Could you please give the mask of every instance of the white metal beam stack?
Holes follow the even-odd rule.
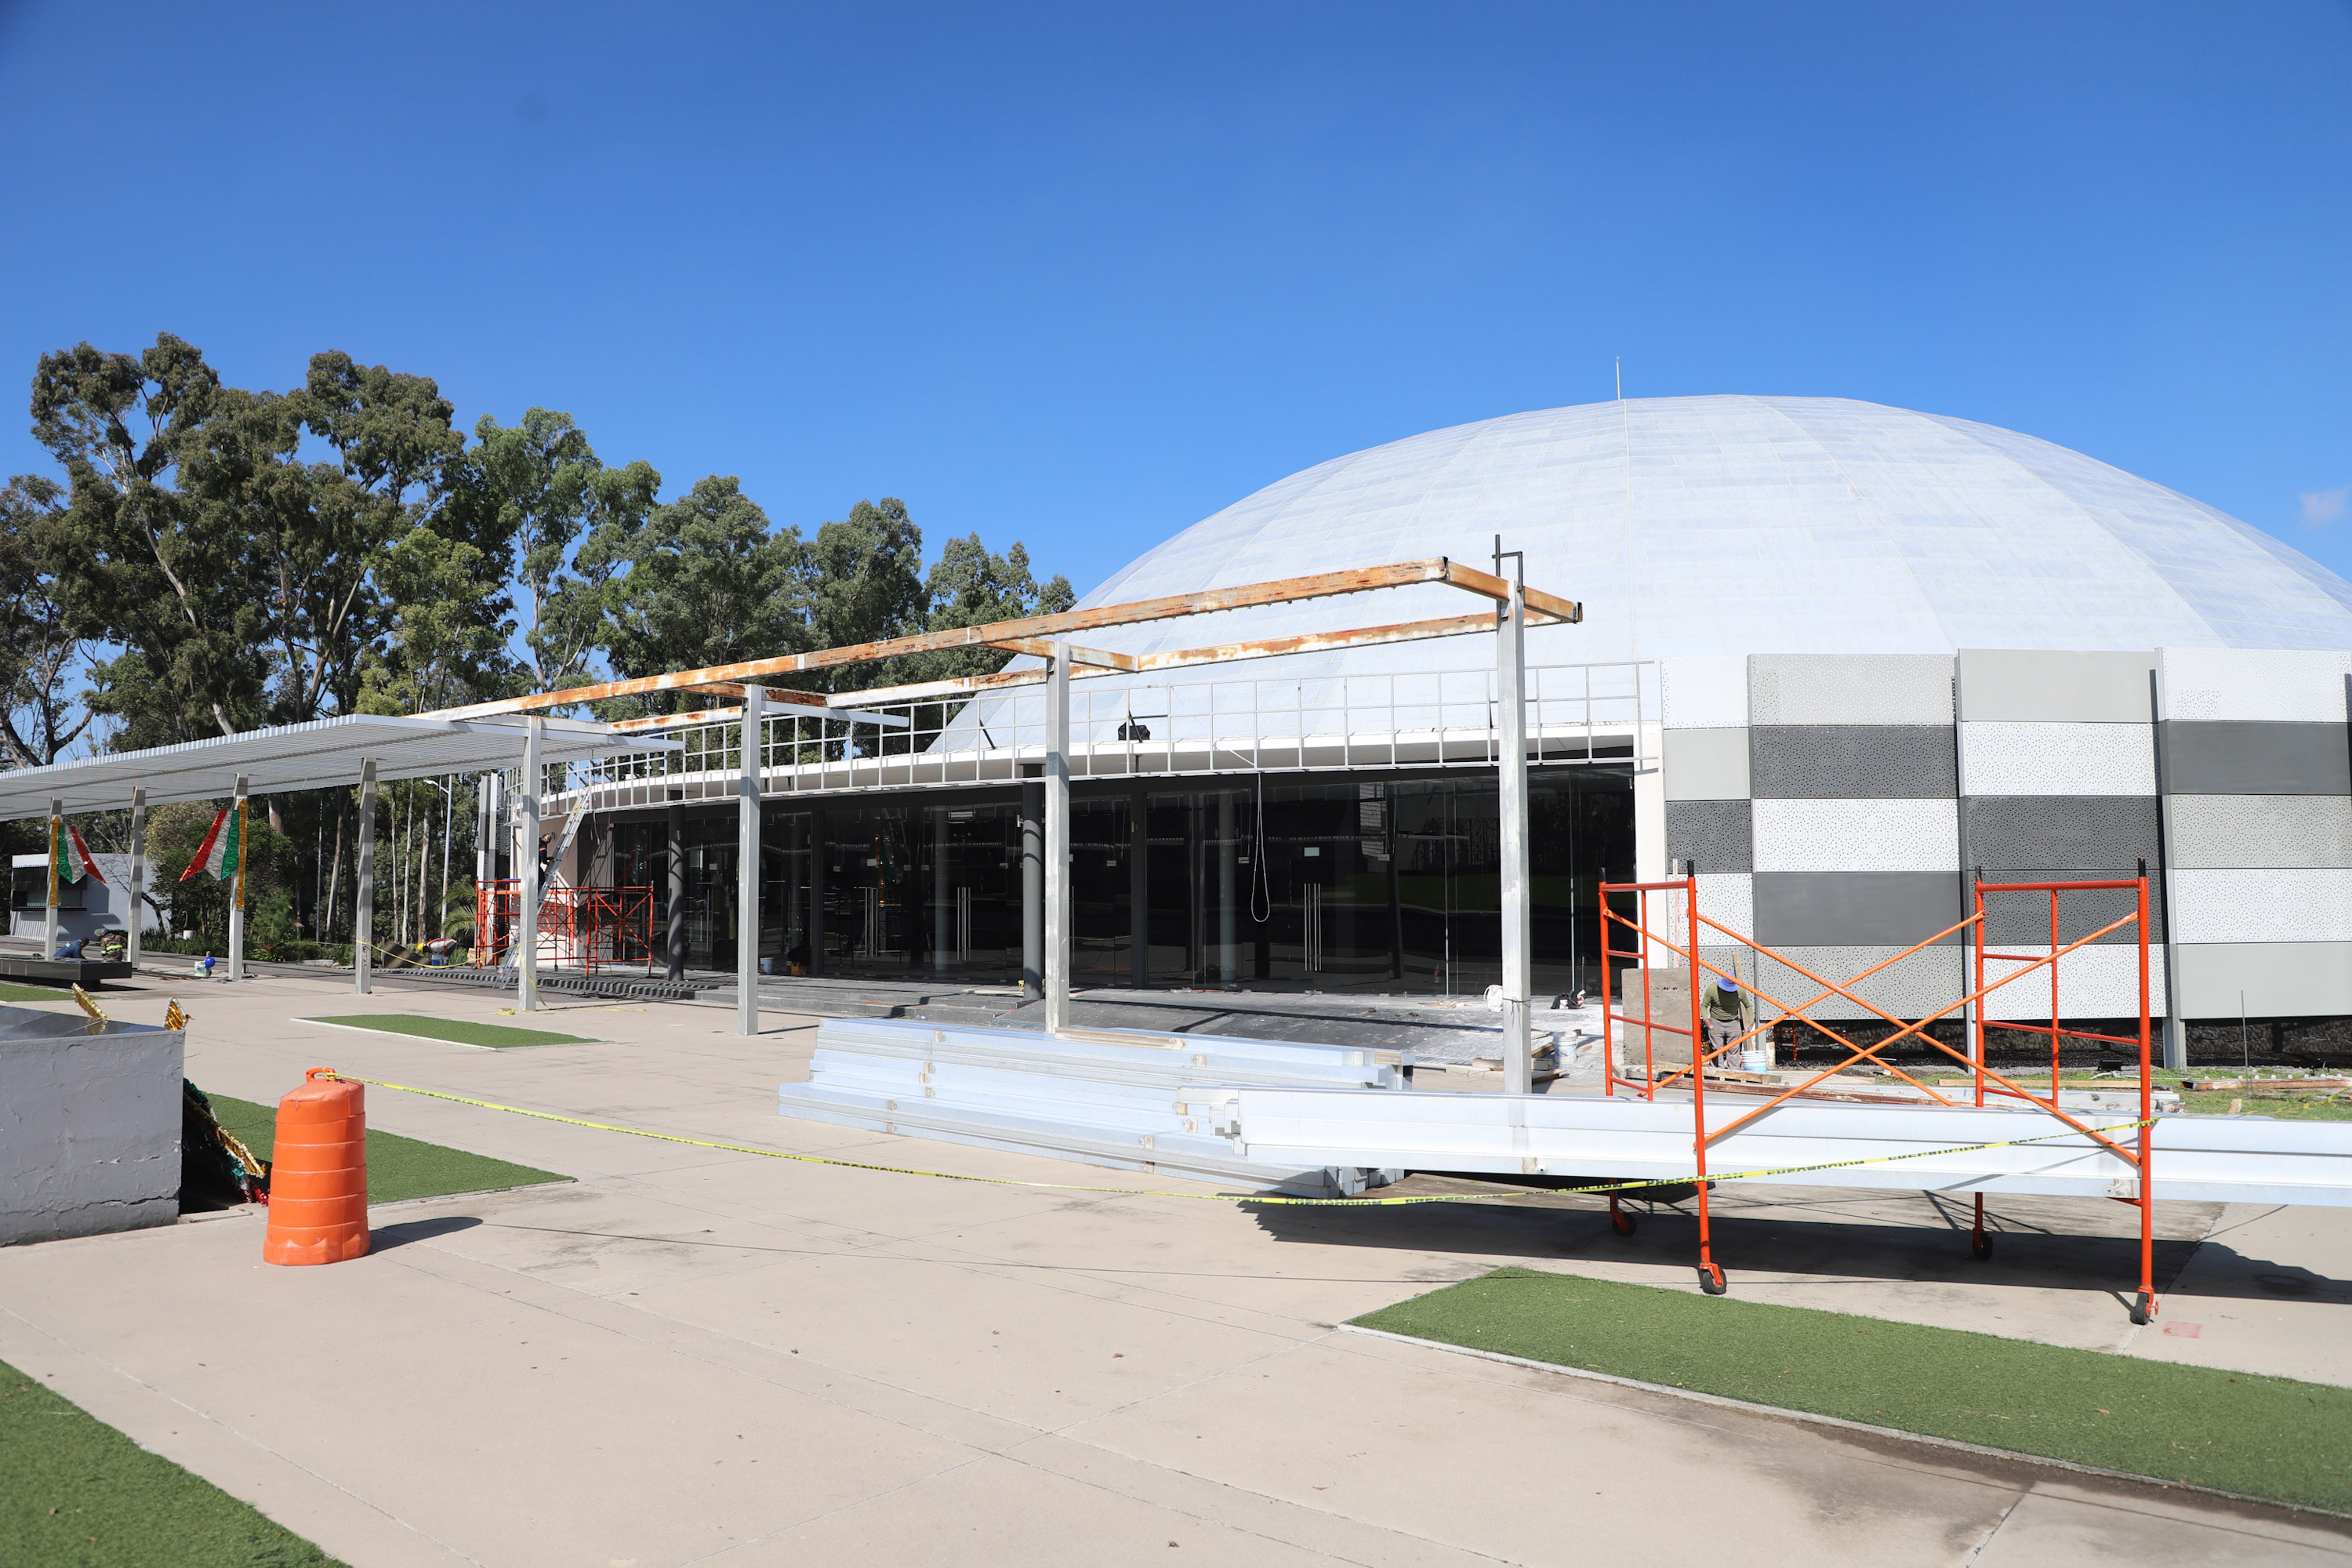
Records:
[[[1235,1155],[1203,1117],[1204,1098],[1243,1087],[1283,1086],[1371,1091],[1402,1089],[1411,1055],[1399,1051],[1234,1038],[1083,1030],[1052,1036],[1030,1031],[894,1020],[829,1020],[821,1025],[809,1081],[780,1086],[781,1115],[1064,1159],[1131,1171],[1316,1195],[1352,1194],[1394,1179],[1399,1172],[1359,1165],[1291,1164]]]

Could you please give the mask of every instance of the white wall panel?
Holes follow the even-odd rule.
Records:
[[[1973,721],[1958,725],[1959,788],[1962,795],[1995,796],[2150,795],[2156,788],[2153,728],[2150,724]]]
[[[1753,935],[1753,878],[1748,873],[1727,873],[1710,874],[1702,872],[1697,878],[1699,915],[1717,922],[1745,937]],[[1700,941],[1703,947],[1722,941],[1721,934],[1702,927]]]
[[[1748,722],[1748,660],[1743,655],[1673,657],[1660,661],[1663,715],[1667,729],[1702,729],[1744,727]]]
[[[1749,734],[1746,728],[1666,729],[1664,733],[1664,797],[1670,801],[1724,800],[1745,799],[1750,793]]]
[[[1750,722],[1759,725],[1950,724],[1954,719],[1953,660],[1948,656],[1889,655],[1755,655],[1748,663]]]
[[[2171,798],[2168,844],[2172,864],[2178,868],[2352,868],[2352,797],[2327,795],[2181,795]]]
[[[2347,719],[2347,676],[2352,674],[2352,652],[2168,647],[2159,649],[2160,718],[2192,721],[2259,721],[2342,723]]]
[[[2321,942],[2352,941],[2352,870],[2331,868],[2299,869],[2179,869],[2174,874],[2175,900],[2169,913],[2171,936],[2184,944],[2220,942]]]
[[[2137,944],[2096,943],[2068,952],[2058,963],[2060,1017],[2074,1019],[2137,1017],[2139,1003]],[[1986,979],[1990,984],[2014,976],[1992,990],[1984,1001],[1988,1018],[2047,1022],[2051,1015],[2049,969],[1987,959]],[[2156,942],[2149,947],[2150,1016],[2159,1018],[2166,1015],[2164,945]],[[2002,942],[1996,951],[2032,958],[2049,953],[2050,947]]]
[[[1754,803],[1754,867],[1757,871],[1955,871],[1958,870],[1958,802],[1951,799],[1759,800]]]
[[[1883,963],[1902,950],[1895,947],[1847,946],[1801,946],[1786,949],[1785,957],[1826,980],[1836,983],[1885,1012],[1906,1019],[1920,1017],[1956,1002],[1962,994],[1960,948],[1948,946],[1927,948],[1896,960],[1859,984],[1846,984],[1863,970]],[[1763,959],[1758,984],[1778,1005],[1759,999],[1759,1007],[1771,1014],[1804,1004],[1822,993],[1822,986],[1769,957]],[[1840,996],[1807,1007],[1807,1015],[1825,1020],[1874,1017],[1878,1015]],[[1822,1037],[1801,1042],[1808,1059],[1826,1063],[1838,1047]]]
[[[2226,1022],[2244,1014],[2253,1018],[2352,1015],[2352,942],[2241,942],[2181,945],[2178,953],[2183,1016]]]

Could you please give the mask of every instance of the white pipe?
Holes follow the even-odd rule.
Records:
[[[248,774],[236,774],[233,806],[237,837],[237,864],[234,877],[229,923],[228,978],[233,981],[244,979],[247,872],[251,852],[251,834],[247,813]]]
[[[1528,854],[1528,786],[1525,752],[1524,585],[1514,581],[1507,605],[1498,622],[1496,733],[1498,780],[1504,1092],[1528,1094],[1533,1089],[1529,1010],[1531,1004],[1531,919]]]
[[[1053,643],[1046,705],[1046,752],[1045,773],[1045,1030],[1055,1035],[1069,1026],[1069,661],[1066,643]]]
[[[146,790],[141,786],[133,791],[131,828],[131,866],[126,892],[126,961],[135,968],[142,957],[142,898],[145,882]]]
[[[50,803],[46,874],[47,897],[41,960],[53,960],[57,954],[60,931],[59,900],[59,879],[56,868],[64,830],[62,801],[54,797]]]
[[[516,840],[519,897],[517,917],[517,1012],[541,1010],[537,974],[538,916],[542,884],[538,852],[540,834],[541,749],[544,721],[535,716],[527,721],[520,784],[521,820]]]
[[[376,795],[376,759],[362,758],[359,804],[359,819],[356,836],[353,937],[354,994],[366,994],[372,991],[373,901],[374,889],[374,835]]]

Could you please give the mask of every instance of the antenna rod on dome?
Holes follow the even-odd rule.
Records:
[[[1616,400],[1622,402],[1622,355],[1614,358],[1615,376]]]

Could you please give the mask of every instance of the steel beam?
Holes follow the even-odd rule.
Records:
[[[126,961],[135,968],[142,956],[142,902],[146,878],[145,836],[146,828],[146,790],[142,787],[133,789],[131,808],[129,886],[126,890],[127,907]]]
[[[541,744],[544,720],[534,716],[527,721],[520,772],[520,819],[517,835],[517,1012],[541,1011],[537,970],[539,907],[542,892],[539,849],[541,814]]]
[[[761,784],[764,692],[757,686],[743,687],[739,762],[738,974],[739,1005],[738,1028],[740,1035],[754,1036],[759,1033],[759,952],[761,929],[760,901],[761,880]]]
[[[251,857],[250,825],[247,819],[248,774],[236,774],[232,809],[235,814],[238,837],[238,861],[233,883],[228,941],[228,978],[233,981],[244,979],[247,868]]]
[[[355,850],[354,910],[352,933],[354,989],[356,994],[366,994],[372,992],[373,900],[374,896],[374,835],[377,785],[375,758],[365,758],[362,763]]]
[[[1055,643],[1053,649],[1047,704],[1045,773],[1044,879],[1045,1028],[1048,1034],[1058,1033],[1069,1025],[1070,910],[1069,765],[1069,657],[1066,644]]]
[[[1529,883],[1528,784],[1525,752],[1524,597],[1515,582],[1496,623],[1497,696],[1496,731],[1498,778],[1503,1088],[1507,1093],[1526,1094],[1533,1089],[1530,1030],[1532,927]]]
[[[60,889],[57,868],[64,830],[62,801],[53,797],[50,802],[48,830],[47,837],[47,860],[45,869],[47,895],[42,949],[39,957],[45,961],[56,959],[60,931]]]

